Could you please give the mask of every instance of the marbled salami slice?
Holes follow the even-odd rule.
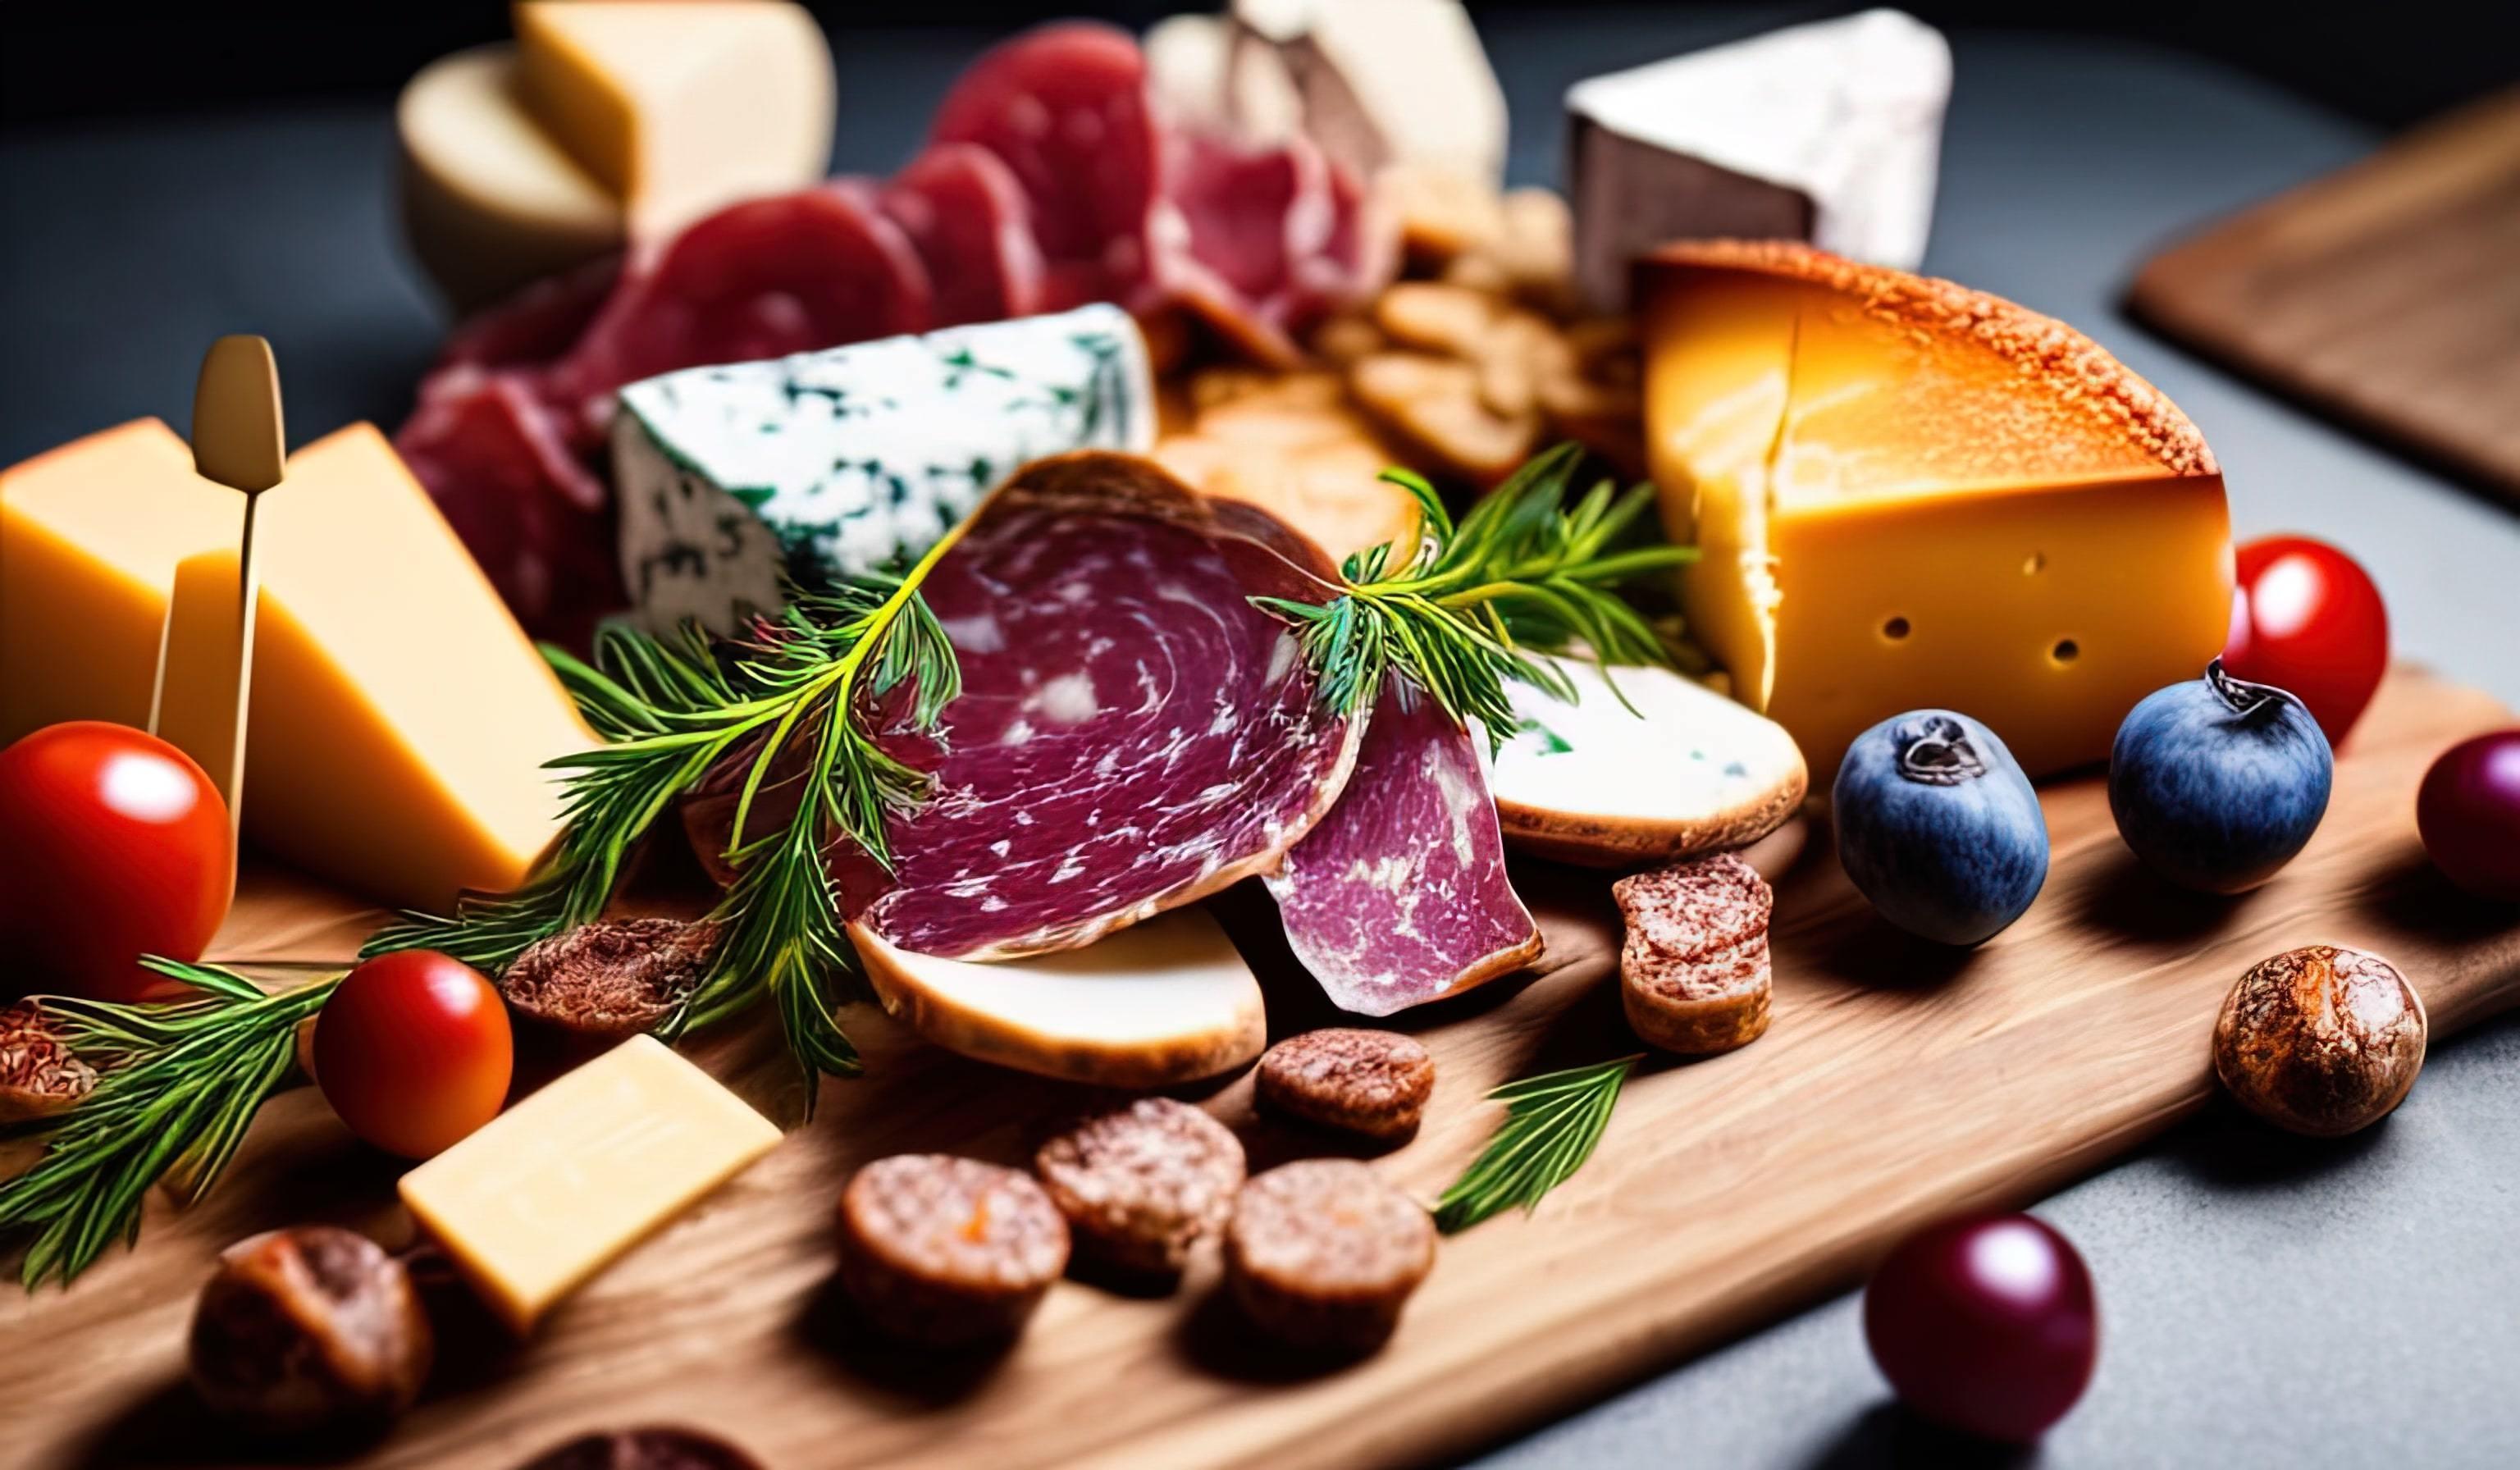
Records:
[[[924,595],[955,645],[965,684],[940,722],[945,748],[929,802],[891,826],[896,881],[855,917],[894,947],[936,956],[988,960],[1081,947],[1102,934],[1272,869],[1335,800],[1357,756],[1357,723],[1326,714],[1292,632],[1247,601],[1254,595],[1319,599],[1332,570],[1322,553],[1254,508],[1201,499],[1148,460],[1089,450],[1034,462],[992,497],[960,546],[931,571]]]
[[[1113,25],[1069,21],[1040,26],[991,48],[963,72],[934,114],[931,143],[977,143],[1008,164],[1030,202],[1032,228],[1048,266],[1049,309],[1060,309],[1097,299],[1134,306],[1149,272],[1149,224],[1159,186],[1158,136],[1149,107],[1145,59],[1133,37]]]
[[[1394,674],[1376,701],[1352,777],[1332,812],[1294,849],[1268,886],[1278,902],[1291,948],[1339,1007],[1366,1015],[1385,1015],[1468,989],[1525,966],[1539,957],[1543,945],[1536,924],[1509,884],[1499,824],[1469,733],[1401,675]]]
[[[931,147],[894,177],[880,197],[880,205],[912,241],[925,264],[934,289],[933,317],[939,328],[1040,314],[1046,301],[1045,263],[1029,223],[1029,207],[1019,180],[996,155],[972,143],[944,143]]]

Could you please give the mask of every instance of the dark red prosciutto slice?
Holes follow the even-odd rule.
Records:
[[[1317,550],[1263,513],[1232,502],[1205,502],[1149,462],[1127,455],[1084,451],[1034,463],[994,495],[962,544],[931,572],[924,595],[957,648],[964,692],[944,710],[934,795],[916,815],[892,824],[896,882],[855,916],[860,926],[902,950],[987,960],[1066,949],[1273,869],[1335,800],[1356,756],[1356,724],[1324,713],[1311,671],[1286,626],[1248,604],[1253,595],[1319,598],[1331,567]]]
[[[971,143],[946,143],[932,146],[896,176],[880,196],[880,206],[917,246],[933,286],[933,326],[942,327],[1033,315],[1045,309],[1045,267],[1042,252],[1032,234],[1023,188],[1010,168],[992,153]]]
[[[1500,827],[1470,735],[1404,677],[1393,675],[1375,704],[1352,777],[1332,811],[1288,854],[1282,870],[1269,879],[1292,950],[1340,1008],[1376,1017],[1446,997],[1521,968],[1540,957],[1543,941],[1508,880]]]

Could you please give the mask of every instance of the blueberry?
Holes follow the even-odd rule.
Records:
[[[2236,894],[2265,882],[2304,847],[2322,818],[2330,793],[2333,764],[2328,741],[2302,701],[2278,688],[2233,679],[2217,658],[2202,678],[2158,690],[2137,704],[2121,725],[2112,748],[2107,783],[2111,809],[2124,841],[2149,869],[2176,884],[2203,892]]]
[[[2048,833],[2033,787],[2002,740],[1973,718],[1944,710],[1918,710],[1877,723],[1852,742],[1832,787],[1833,820],[1840,864],[1860,891],[1891,922],[1923,938],[1958,947],[1979,944],[2007,926],[2028,908],[2044,884],[2049,856]]]

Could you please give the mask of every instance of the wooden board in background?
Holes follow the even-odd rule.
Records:
[[[2174,337],[2512,502],[2520,505],[2520,90],[2491,98],[2418,129],[2359,163],[2261,203],[2151,257],[2133,284],[2128,304],[2138,317]]]
[[[458,1328],[426,1403],[358,1464],[499,1469],[585,1428],[681,1420],[725,1433],[776,1467],[1387,1464],[1457,1452],[1564,1410],[1854,1279],[1890,1242],[1924,1220],[1960,1207],[2034,1200],[2206,1103],[2210,1022],[2233,978],[2265,955],[2315,941],[2367,947],[2396,958],[2427,1000],[2436,1041],[2520,996],[2520,911],[2461,899],[2424,862],[2410,817],[2421,772],[2448,743],[2514,718],[2486,695],[2401,670],[2347,745],[2326,823],[2308,850],[2265,889],[2230,902],[2181,895],[2147,877],[2116,839],[2099,783],[2085,779],[2044,792],[2055,855],[2047,890],[2022,921],[1979,951],[1958,955],[1908,941],[1872,916],[1818,841],[1777,885],[1775,1029],[1746,1050],[1696,1064],[1658,1063],[1634,1080],[1593,1163],[1530,1218],[1507,1216],[1452,1239],[1387,1350],[1349,1369],[1312,1373],[1256,1350],[1214,1295],[1213,1261],[1201,1261],[1180,1294],[1148,1300],[1062,1282],[1015,1348],[999,1359],[927,1359],[870,1340],[832,1291],[832,1205],[850,1169],[885,1152],[935,1148],[1016,1162],[1035,1128],[1085,1095],[927,1049],[863,1007],[844,1018],[868,1056],[865,1081],[826,1084],[818,1120],[557,1312],[534,1341],[510,1350]],[[181,1382],[182,1339],[193,1293],[219,1246],[255,1228],[335,1220],[399,1240],[411,1229],[390,1198],[396,1165],[359,1147],[304,1090],[268,1107],[227,1180],[189,1216],[153,1208],[138,1251],[110,1256],[68,1293],[0,1287],[0,1388],[11,1452],[47,1466],[261,1462],[203,1416]],[[1551,941],[1542,973],[1402,1018],[1437,1054],[1441,1074],[1427,1130],[1383,1166],[1430,1198],[1479,1147],[1497,1115],[1477,1094],[1513,1075],[1631,1051],[1614,996],[1616,919],[1601,875],[1534,868],[1522,875]],[[265,876],[233,918],[220,952],[303,959],[347,954],[377,915]],[[705,1040],[699,1057],[760,1107],[793,1124],[800,1097],[767,1025]],[[1282,952],[1255,948],[1280,1034],[1332,1018]],[[1247,1077],[1207,1094],[1264,1166],[1294,1154],[1301,1140],[1252,1117]]]

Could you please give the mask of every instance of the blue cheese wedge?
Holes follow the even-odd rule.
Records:
[[[1156,420],[1146,347],[1131,318],[1117,307],[1098,304],[1059,314],[888,338],[787,358],[687,370],[624,387],[610,437],[620,512],[620,557],[637,625],[661,633],[690,618],[720,634],[782,604],[783,578],[811,586],[878,569],[923,553],[1015,468],[1036,458],[1089,446],[1144,453],[1152,446]]]
[[[1912,271],[1924,254],[1935,191],[1942,123],[1952,80],[1950,49],[1939,32],[1898,11],[1884,9],[1788,28],[1578,83],[1568,92],[1577,283],[1589,305],[1606,312],[1625,308],[1631,261],[1668,240],[1714,238],[1795,238],[1852,258]]]
[[[1586,660],[1557,659],[1579,697],[1571,704],[1525,684],[1507,685],[1518,726],[1494,760],[1489,781],[1508,845],[1556,861],[1602,867],[1639,867],[1749,844],[1775,830],[1801,807],[1807,788],[1807,763],[1785,729],[1692,679],[1650,665],[1602,668]]]

